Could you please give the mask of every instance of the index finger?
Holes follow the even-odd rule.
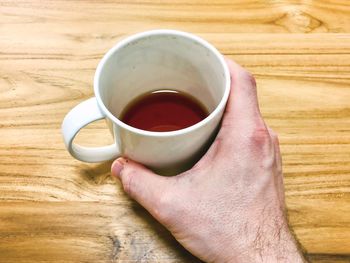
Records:
[[[224,129],[230,129],[234,127],[236,128],[238,127],[253,128],[257,125],[264,124],[260,112],[258,102],[256,84],[255,80],[251,73],[250,73],[232,60],[226,59],[226,62],[229,68],[230,73],[231,77],[231,91],[226,107],[223,119],[222,125]]]

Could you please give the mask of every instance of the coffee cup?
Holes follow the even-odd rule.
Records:
[[[215,135],[220,123],[230,91],[230,76],[228,68],[222,55],[211,44],[199,37],[189,33],[172,30],[153,30],[136,34],[123,39],[107,52],[99,63],[94,76],[94,97],[82,102],[73,108],[65,117],[62,124],[62,131],[66,148],[73,157],[84,162],[102,162],[122,156],[136,161],[162,174],[175,174],[191,167],[205,151]],[[159,132],[143,130],[133,127],[121,121],[119,116],[128,103],[141,94],[165,88],[187,93],[199,100],[208,109],[209,115],[199,122],[189,127],[175,131]],[[101,147],[87,147],[79,145],[73,142],[79,130],[90,123],[104,118],[112,134],[114,143],[110,145]]]

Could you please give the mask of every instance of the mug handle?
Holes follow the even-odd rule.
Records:
[[[105,116],[100,109],[98,105],[95,97],[94,97],[82,102],[73,108],[65,117],[62,124],[62,132],[66,148],[73,157],[79,160],[86,162],[100,162],[110,160],[119,156],[120,156],[120,152],[116,143],[107,146],[97,147],[85,147],[74,143],[73,141],[80,129],[92,122],[105,118]]]

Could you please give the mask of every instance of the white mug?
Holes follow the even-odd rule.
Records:
[[[94,90],[95,96],[81,103],[72,109],[65,117],[62,124],[62,131],[66,147],[72,156],[82,161],[89,162],[100,162],[123,156],[141,163],[163,174],[173,174],[188,168],[199,158],[216,132],[223,114],[230,90],[230,77],[228,68],[222,55],[210,44],[204,40],[192,34],[173,30],[154,30],[141,33],[125,38],[108,51],[98,65],[94,78]],[[210,113],[206,118],[192,126],[179,130],[164,132],[157,132],[141,130],[123,123],[118,117],[129,102],[139,95],[159,89],[167,89],[180,91],[190,94],[200,101]],[[86,147],[75,144],[73,140],[79,130],[88,124],[99,119],[106,119],[109,128],[114,138],[114,143],[108,146],[100,147]]]

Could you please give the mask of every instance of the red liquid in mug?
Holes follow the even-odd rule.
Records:
[[[191,96],[185,93],[172,90],[159,90],[139,96],[128,104],[121,114],[120,119],[125,123],[136,128],[149,131],[164,132],[177,130],[186,128],[199,122],[208,116],[208,112],[200,102]]]

